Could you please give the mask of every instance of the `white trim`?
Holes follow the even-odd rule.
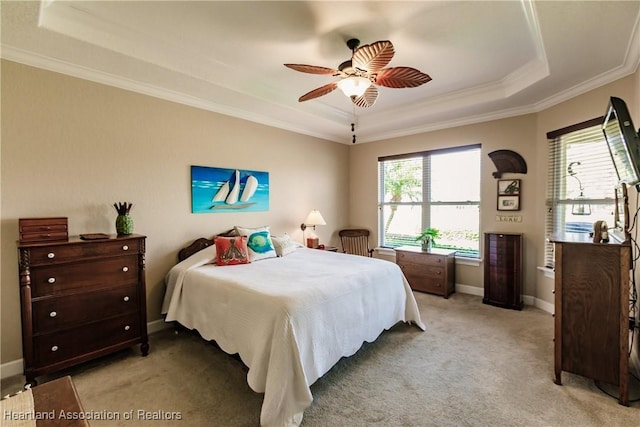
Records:
[[[478,266],[484,261],[479,258],[464,257],[460,256],[455,257],[457,265]],[[373,248],[379,256],[380,255],[387,257],[395,257],[395,251],[393,248],[379,247]]]
[[[12,376],[19,375],[23,375],[23,359],[21,358],[0,365],[0,379],[4,379]],[[172,323],[165,322],[164,318],[153,321],[149,322],[148,321],[147,326],[148,334],[152,334],[168,328],[172,327]]]
[[[158,332],[162,330],[167,329],[172,327],[172,323],[170,322],[165,322],[164,317],[160,319],[150,322],[147,323],[147,326],[148,334],[152,334]]]
[[[538,266],[537,269],[538,270],[543,272],[545,277],[547,278],[554,279],[555,277],[554,271],[553,269],[548,267]]]
[[[548,313],[553,315],[555,311],[555,305],[538,298],[533,298],[534,300],[534,306]]]
[[[23,359],[21,358],[16,360],[5,363],[0,366],[0,379],[4,379],[12,376],[19,375],[23,373]]]
[[[473,295],[478,296],[484,296],[484,288],[473,286],[468,285],[456,284],[455,287],[456,292]]]
[[[524,305],[533,306],[542,310],[550,314],[554,314],[554,304],[549,303],[545,301],[529,295],[523,295],[523,301]],[[457,284],[455,286],[455,291],[464,294],[468,294],[476,296],[484,296],[484,288],[474,286]]]
[[[456,256],[455,261],[456,265],[462,265],[478,267],[482,264],[483,260],[479,258],[473,258],[460,256]]]

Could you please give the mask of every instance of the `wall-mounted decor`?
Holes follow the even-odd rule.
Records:
[[[242,212],[269,211],[269,172],[197,166],[191,166],[192,209],[192,213]]]
[[[503,173],[518,173],[527,174],[527,164],[523,157],[516,152],[509,150],[497,150],[488,154],[498,170],[492,174],[496,178],[501,178]]]

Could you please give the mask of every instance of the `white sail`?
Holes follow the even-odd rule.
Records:
[[[253,176],[249,176],[246,182],[241,196],[240,199],[241,202],[245,202],[247,201],[252,197],[256,190],[258,185],[258,179]]]
[[[212,200],[214,202],[220,202],[225,200],[229,192],[230,184],[229,186],[229,181],[226,181],[218,190],[214,196]]]
[[[239,171],[235,169],[235,175],[234,182],[233,186],[226,199],[226,203],[229,204],[235,204],[238,200],[240,186],[239,183]]]

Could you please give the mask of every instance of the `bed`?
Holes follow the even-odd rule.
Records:
[[[162,310],[167,322],[175,321],[189,329],[197,330],[204,339],[215,341],[222,350],[230,354],[237,354],[248,368],[247,381],[253,391],[265,394],[259,420],[262,426],[297,426],[301,423],[304,410],[311,405],[313,398],[309,387],[342,358],[355,354],[364,342],[374,342],[382,332],[401,322],[411,323],[424,330],[416,302],[408,283],[397,264],[379,259],[306,248],[298,246],[283,256],[268,258],[246,264],[220,266],[212,262],[217,256],[214,241],[202,238],[180,252],[181,261],[170,270],[166,277],[167,287]]]

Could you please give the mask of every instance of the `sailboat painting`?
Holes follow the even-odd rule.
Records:
[[[269,173],[267,172],[198,166],[191,166],[192,208],[192,213],[242,212],[269,211]]]

